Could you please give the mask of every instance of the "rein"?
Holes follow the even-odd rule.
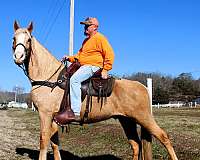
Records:
[[[49,82],[50,79],[58,72],[62,65],[62,62],[61,64],[57,69],[50,77],[43,81],[38,81],[34,80],[31,78],[29,76],[25,68],[24,63],[22,64],[24,65],[18,65],[23,71],[24,73],[28,78],[31,82],[32,87],[33,86],[38,85],[40,85],[32,90],[34,90],[39,88],[43,86],[51,87],[52,89],[53,92],[53,89],[57,86],[58,82]]]

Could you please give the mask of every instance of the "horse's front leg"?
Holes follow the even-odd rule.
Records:
[[[39,160],[47,160],[47,152],[50,140],[51,134],[51,130],[52,118],[51,114],[46,113],[42,112],[39,112],[40,120],[40,149]]]
[[[59,142],[58,129],[58,125],[54,122],[52,122],[52,127],[51,136],[50,140],[51,138],[51,145],[53,150],[54,156],[54,160],[61,160],[61,158],[59,148]]]

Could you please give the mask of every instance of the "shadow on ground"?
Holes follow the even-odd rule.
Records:
[[[60,149],[61,156],[63,160],[122,160],[122,159],[112,155],[102,155],[96,156],[84,157],[80,157],[73,154],[67,151],[61,150]],[[16,153],[23,156],[26,155],[31,159],[34,160],[38,160],[39,156],[39,152],[38,150],[34,150],[26,148],[16,148]],[[53,160],[54,158],[53,159],[53,155],[52,153],[48,153],[48,160]]]

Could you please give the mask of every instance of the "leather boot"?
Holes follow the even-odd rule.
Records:
[[[71,122],[75,121],[75,115],[72,109],[70,108],[65,108],[64,110],[56,114],[53,119],[54,119],[54,120],[57,124],[62,126],[63,125],[69,124]]]

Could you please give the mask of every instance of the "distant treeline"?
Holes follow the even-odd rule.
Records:
[[[122,77],[131,80],[135,80],[140,82],[146,86],[147,82],[147,78],[152,78],[153,82],[153,104],[157,104],[158,103],[163,104],[168,103],[171,101],[179,101],[190,102],[194,100],[198,97],[200,97],[200,79],[196,80],[193,78],[191,73],[182,73],[176,77],[169,76],[163,75],[160,73],[146,73],[138,72],[128,76],[124,76]],[[10,101],[14,101],[15,99],[15,92],[11,92],[3,91],[0,90],[0,103],[6,103]],[[16,98],[17,102],[26,102],[31,105],[31,101],[30,94],[28,93],[24,93],[20,90],[22,92],[18,92],[17,96]],[[19,87],[18,90],[16,91],[19,91]]]
[[[25,102],[29,104],[31,103],[30,95],[29,93],[25,93],[17,94],[17,96],[15,92],[1,91],[0,92],[0,104],[5,103],[7,103],[11,101],[15,101],[15,95],[16,97],[16,101],[21,103]]]
[[[139,81],[140,82],[146,86],[147,82],[147,78],[152,78],[153,82],[153,102],[154,104],[161,103],[159,104],[169,103],[169,101],[179,101],[190,102],[200,96],[200,79],[196,80],[193,78],[191,73],[182,73],[176,77],[162,75],[161,73],[143,73],[139,72],[128,76],[123,76],[123,78]]]

